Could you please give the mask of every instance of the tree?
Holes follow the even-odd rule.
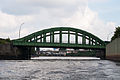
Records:
[[[118,27],[120,26],[116,27],[116,29],[112,38],[111,37],[111,41],[112,41],[117,38],[120,37],[120,27]]]
[[[11,42],[10,38],[8,37],[9,38],[5,39],[7,42]]]

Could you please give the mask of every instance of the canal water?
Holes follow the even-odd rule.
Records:
[[[69,59],[57,59],[45,59],[45,56],[44,58],[35,60],[35,58],[32,60],[0,60],[0,80],[120,80],[120,62],[116,62],[105,60],[101,60],[94,58],[92,59],[91,57],[90,59],[86,58],[85,59],[81,58],[78,59],[78,56],[76,61],[74,58],[76,57]]]

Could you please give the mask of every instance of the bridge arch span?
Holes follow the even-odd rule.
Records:
[[[86,31],[79,29],[68,27],[54,27],[56,28],[52,28],[46,29],[36,32],[24,37],[19,39],[13,40],[13,45],[18,46],[33,46],[48,47],[63,47],[78,48],[88,48],[103,49],[105,48],[105,42],[101,40],[101,39],[94,35]]]

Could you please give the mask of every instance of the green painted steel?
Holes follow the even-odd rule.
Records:
[[[92,34],[83,30],[74,28],[66,27],[55,27],[57,28],[52,28],[46,29],[36,32],[24,37],[19,39],[13,40],[13,45],[16,46],[33,46],[38,47],[36,46],[43,47],[61,47],[76,48],[86,48],[93,49],[91,48],[96,49],[105,49],[105,45],[106,46],[104,41],[103,41],[99,38]]]

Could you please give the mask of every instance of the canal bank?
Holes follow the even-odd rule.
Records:
[[[13,46],[9,43],[5,44],[0,44],[0,60],[10,59],[14,59],[18,57],[17,56],[20,54],[16,54],[16,50],[17,49],[13,48]]]
[[[11,44],[13,43],[8,43],[4,44],[0,44],[0,60],[24,60],[28,59],[26,60],[30,59],[31,55],[29,55],[31,48],[21,47],[16,47]]]

